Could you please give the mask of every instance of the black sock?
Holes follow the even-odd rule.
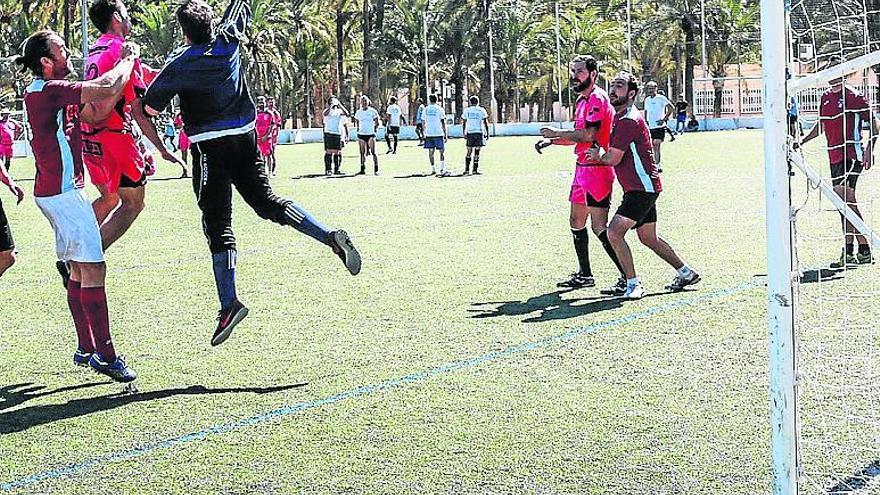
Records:
[[[394,153],[396,153],[398,148],[398,136],[396,135],[394,135],[393,140],[394,145],[393,150]]]
[[[335,154],[337,155],[333,155],[334,168],[334,172],[338,173],[341,167],[342,161],[342,155],[340,154]]]
[[[592,273],[590,264],[588,251],[589,235],[588,228],[578,230],[572,229],[572,232],[575,249],[581,273],[586,276],[592,276]]]
[[[621,264],[614,249],[609,240],[607,235],[607,231],[603,231],[597,236],[602,244],[606,252],[620,273],[621,277],[625,278],[624,272]]]
[[[870,246],[867,244],[859,244],[858,253],[862,255],[870,254],[871,253]]]
[[[391,151],[392,149],[391,138],[390,134],[389,134],[386,132],[385,140],[388,147],[388,150]]]
[[[474,172],[477,172],[479,165],[480,156],[480,152],[478,148],[474,153],[473,162],[473,168]]]
[[[324,156],[325,172],[327,172],[331,171],[333,156],[334,155],[326,154]]]
[[[466,157],[465,162],[465,170],[468,171],[470,170],[471,159],[470,157]]]
[[[845,251],[847,255],[853,255],[854,253],[854,244],[850,243],[847,243],[845,247]]]

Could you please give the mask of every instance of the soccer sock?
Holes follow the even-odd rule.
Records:
[[[592,273],[589,258],[588,249],[589,235],[588,230],[586,228],[578,230],[571,229],[575,250],[577,256],[581,274],[588,276],[592,276]]]
[[[446,170],[445,164],[445,160],[440,160],[440,168],[441,172]]]
[[[470,170],[471,160],[471,158],[470,157],[466,157],[465,162],[465,170],[468,171]]]
[[[80,282],[71,280],[68,282],[67,293],[68,304],[72,315],[77,335],[78,347],[85,352],[92,353],[95,351],[95,343],[89,325],[87,316],[82,306],[81,293],[81,286]]]
[[[473,168],[474,172],[477,172],[479,166],[480,156],[480,151],[481,150],[477,149],[474,151],[473,164]]]
[[[338,172],[341,168],[342,160],[342,155],[340,154],[336,154],[334,155],[333,156],[334,168],[334,172]]]
[[[81,304],[88,321],[94,341],[96,350],[107,362],[111,363],[116,360],[116,355],[110,333],[109,315],[105,289],[104,287],[80,288],[81,300]]]
[[[326,245],[331,246],[330,237],[330,230],[328,229],[310,214],[301,207],[291,201],[287,201],[285,208],[285,220],[284,224],[291,226],[300,232]]]
[[[612,261],[622,277],[624,277],[624,271],[622,266],[613,247],[608,239],[607,230],[600,233],[598,237],[604,249]]]
[[[858,253],[862,255],[870,254],[871,252],[870,245],[868,244],[859,244]]]
[[[228,309],[237,298],[235,283],[235,271],[237,260],[237,252],[231,249],[218,253],[212,254],[213,269],[215,280],[222,311]]]
[[[390,134],[386,132],[385,138],[387,146],[389,151],[392,151],[391,135]]]
[[[848,241],[845,246],[845,251],[847,255],[853,255],[854,253],[854,244],[848,239],[846,240]]]
[[[324,157],[325,171],[330,171],[332,166],[333,159],[333,155],[327,154],[325,154]]]
[[[692,273],[692,269],[686,264],[681,267],[677,269],[677,272],[680,277],[684,278],[689,277]]]
[[[396,135],[394,135],[393,139],[394,145],[393,149],[394,153],[396,153],[398,148],[398,136]]]
[[[627,287],[629,288],[637,286],[639,284],[639,280],[638,277],[634,277],[636,278],[627,279]]]

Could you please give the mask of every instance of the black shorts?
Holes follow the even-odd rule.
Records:
[[[651,193],[643,191],[630,191],[624,193],[623,200],[616,213],[616,214],[637,222],[634,228],[638,228],[649,223],[656,223],[657,219],[657,215],[655,203],[660,193]]]
[[[479,148],[485,146],[485,141],[483,133],[469,133],[465,135],[466,141],[466,147],[473,148]]]
[[[370,140],[375,138],[375,135],[366,135],[358,134],[358,139],[368,144]]]
[[[391,135],[399,135],[400,131],[400,127],[398,126],[389,126],[388,129],[388,134]]]
[[[849,159],[842,163],[831,164],[832,185],[839,186],[845,183],[850,189],[855,189],[860,175],[863,170],[863,165],[861,161],[853,159]]]
[[[650,129],[650,132],[652,140],[659,140],[663,141],[665,137],[666,133],[666,129],[665,127],[662,127],[658,128]]]
[[[342,139],[341,135],[325,133],[324,136],[324,146],[325,150],[334,150],[338,151],[342,149]]]
[[[597,200],[588,192],[585,194],[586,198],[586,207],[597,208],[610,209],[612,194],[609,193],[603,200]]]
[[[0,252],[14,249],[14,242],[10,226],[1,201],[0,203]]]
[[[126,174],[121,174],[119,185],[120,188],[136,188],[145,187],[147,180],[146,169],[141,173],[141,177],[137,181],[133,180],[125,175]]]

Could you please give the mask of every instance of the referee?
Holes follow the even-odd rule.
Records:
[[[175,12],[184,37],[184,45],[173,52],[143,98],[133,103],[133,114],[148,138],[161,149],[161,141],[151,119],[161,113],[175,96],[179,97],[185,130],[192,144],[193,166],[193,186],[202,215],[203,230],[208,239],[213,260],[213,269],[221,307],[211,345],[219,345],[229,337],[233,329],[249,312],[238,299],[235,287],[236,241],[232,228],[232,185],[261,218],[292,227],[326,245],[342,259],[351,274],[359,274],[361,258],[345,231],[328,229],[293,201],[276,196],[270,187],[264,164],[258,154],[255,130],[256,109],[247,87],[241,55],[251,14],[248,0],[232,0],[215,31],[213,9],[202,0],[187,0]]]

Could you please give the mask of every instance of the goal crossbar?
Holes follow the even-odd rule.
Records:
[[[858,71],[880,64],[880,50],[870,53],[798,79],[793,79],[788,82],[788,94],[794,94],[800,91],[828,83],[831,80],[843,78]]]
[[[800,169],[807,177],[814,187],[818,187],[820,191],[832,204],[856,229],[862,235],[869,239],[874,249],[880,250],[880,238],[849,206],[834,190],[827,180],[823,179],[818,172],[807,164],[800,153],[790,153],[789,157],[792,163]]]

